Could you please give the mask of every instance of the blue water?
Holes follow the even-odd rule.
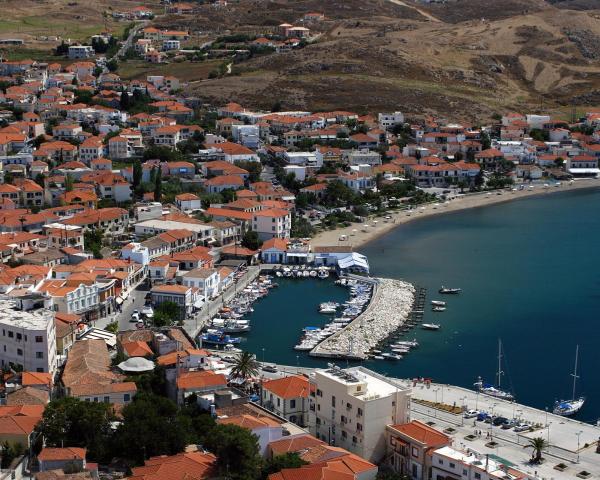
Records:
[[[571,378],[576,344],[580,345],[580,377],[577,393],[587,396],[587,402],[577,418],[592,422],[600,417],[600,386],[597,376],[600,366],[600,357],[596,353],[599,339],[600,273],[600,252],[596,243],[600,235],[600,191],[575,191],[560,193],[423,219],[401,226],[362,249],[369,259],[372,275],[401,278],[428,289],[428,300],[443,298],[449,305],[444,313],[425,312],[425,320],[443,324],[438,332],[416,330],[406,338],[416,337],[422,345],[400,362],[370,361],[365,363],[368,367],[392,375],[407,377],[424,376],[442,382],[471,387],[479,374],[493,383],[497,367],[497,341],[502,339],[505,357],[503,385],[514,392],[519,402],[542,408],[551,407],[556,398],[571,396]],[[319,301],[343,299],[348,292],[325,280],[285,280],[279,289],[258,303],[252,316],[253,328],[246,346],[261,358],[264,347],[266,360],[310,366],[323,365],[324,361],[311,358],[292,349],[303,326],[315,324],[322,316],[315,312]],[[464,289],[460,296],[440,296],[436,292],[442,284]]]

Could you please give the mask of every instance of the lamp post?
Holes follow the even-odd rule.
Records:
[[[265,359],[265,349],[263,346],[262,351],[262,362],[264,365]]]
[[[580,435],[584,432],[580,430],[580,431],[575,434],[577,437],[577,461],[575,462],[579,463],[580,459],[579,448],[580,450]]]

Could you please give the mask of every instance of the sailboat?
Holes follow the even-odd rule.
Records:
[[[497,398],[509,401],[514,401],[514,396],[509,392],[505,391],[501,389],[501,378],[504,373],[502,370],[502,344],[500,338],[498,341],[498,370],[496,375],[497,377],[497,386],[489,384],[483,382],[483,380],[481,376],[478,377],[478,381],[474,383],[474,386],[477,387],[478,391],[484,394]]]
[[[579,344],[576,348],[574,372],[570,375],[573,377],[573,383],[572,398],[569,400],[562,400],[555,402],[553,413],[562,416],[571,416],[576,414],[583,406],[585,402],[585,397],[576,398],[575,394],[576,392],[576,383],[579,376],[577,375],[578,363],[578,358]]]

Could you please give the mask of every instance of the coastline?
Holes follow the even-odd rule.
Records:
[[[311,245],[316,246],[349,245],[356,249],[363,246],[398,227],[411,221],[432,216],[474,208],[478,208],[535,196],[548,195],[555,193],[600,187],[600,179],[580,179],[570,183],[562,183],[560,187],[550,186],[546,188],[537,183],[534,189],[527,189],[520,191],[508,191],[502,190],[499,196],[496,191],[468,194],[456,197],[446,203],[432,204],[423,205],[411,211],[410,215],[405,211],[387,213],[391,218],[385,223],[384,217],[371,218],[367,222],[369,226],[367,231],[363,231],[363,224],[354,223],[350,226],[321,232],[311,239]],[[338,239],[345,234],[348,240],[342,241]]]

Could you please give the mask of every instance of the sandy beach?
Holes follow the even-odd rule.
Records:
[[[512,191],[491,192],[467,194],[456,197],[445,203],[422,205],[411,211],[391,212],[386,214],[390,219],[382,217],[372,217],[366,222],[362,224],[355,223],[348,227],[321,232],[311,240],[311,245],[316,246],[349,245],[356,249],[401,225],[417,219],[473,208],[481,207],[535,196],[550,195],[557,192],[570,191],[581,189],[600,187],[600,179],[579,179],[572,182],[563,182],[558,188],[552,184],[548,188],[538,183],[531,189]],[[347,236],[346,240],[339,240],[343,235]],[[368,228],[363,227],[368,224]]]

